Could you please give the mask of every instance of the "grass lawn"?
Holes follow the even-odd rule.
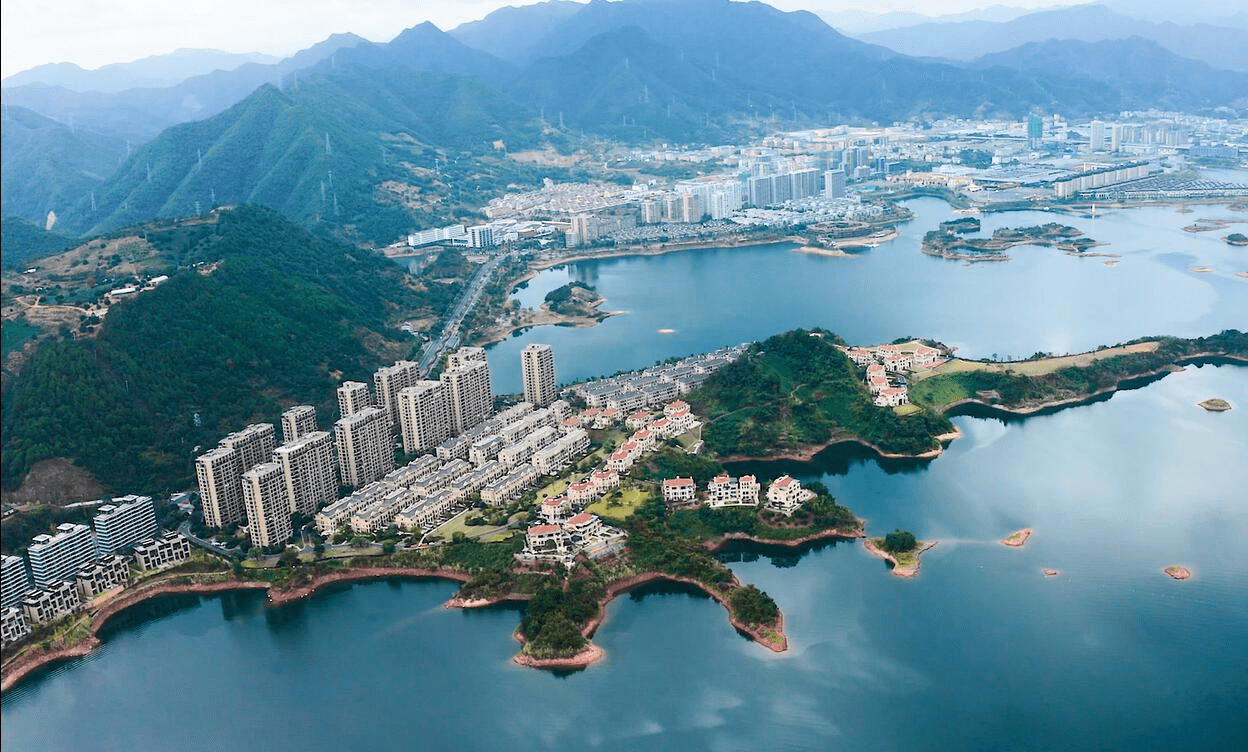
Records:
[[[686,451],[694,444],[702,439],[702,427],[700,423],[697,428],[680,435],[675,438]]]
[[[945,374],[969,371],[982,371],[1011,372],[1028,376],[1036,376],[1045,375],[1067,367],[1081,367],[1089,365],[1098,360],[1135,353],[1156,351],[1161,342],[1150,341],[1079,354],[1024,361],[1005,362],[1001,363],[953,359],[934,369],[913,374],[912,381],[919,382],[931,377]]]
[[[894,412],[898,415],[904,417],[922,412],[922,408],[920,406],[913,404],[905,404],[894,407]]]
[[[927,405],[940,411],[952,403],[972,397],[972,393],[957,379],[949,375],[930,378],[911,384],[909,394],[912,403]]]
[[[622,493],[622,499],[610,505],[606,499],[616,492],[609,493],[606,497],[599,499],[586,507],[585,511],[606,518],[622,521],[631,516],[635,510],[650,498],[652,492],[634,487],[617,489]]]

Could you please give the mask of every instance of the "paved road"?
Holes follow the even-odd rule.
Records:
[[[449,316],[440,336],[426,345],[418,364],[422,376],[428,374],[434,364],[445,352],[457,348],[461,342],[460,328],[467,315],[479,301],[485,287],[494,273],[507,255],[501,255],[492,258],[482,265],[473,276]]]

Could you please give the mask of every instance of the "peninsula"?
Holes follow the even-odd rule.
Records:
[[[872,554],[887,561],[892,574],[898,577],[911,578],[917,575],[921,564],[920,555],[937,545],[939,541],[921,541],[908,531],[897,530],[884,536],[865,540],[864,547]]]

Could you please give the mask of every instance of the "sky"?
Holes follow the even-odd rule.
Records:
[[[169,0],[4,0],[0,13],[0,76],[5,77],[44,63],[71,62],[88,69],[171,52],[180,48],[204,48],[235,52],[258,52],[283,57],[315,44],[334,33],[352,32],[371,41],[386,42],[407,28],[428,20],[444,30],[481,18],[500,6],[526,4],[524,0],[235,0],[204,2]],[[956,13],[996,3],[1029,8],[1068,4],[1088,0],[772,0],[771,4],[784,10],[804,9],[813,11],[864,10],[875,12],[910,11],[933,15]]]

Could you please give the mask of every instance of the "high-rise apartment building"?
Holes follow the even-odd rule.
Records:
[[[284,412],[281,417],[281,425],[284,444],[292,442],[304,435],[317,430],[315,407],[308,405],[297,405]]]
[[[835,170],[827,170],[824,174],[824,197],[832,199],[839,198],[844,198],[846,195],[846,174],[844,170],[839,169]]]
[[[64,523],[57,527],[57,533],[53,535],[42,534],[35,536],[27,552],[35,588],[45,588],[59,581],[72,578],[80,565],[95,558],[96,554],[95,545],[90,528],[84,525]]]
[[[394,455],[391,438],[391,423],[385,408],[369,407],[335,422],[335,439],[342,483],[353,488],[358,488],[379,479],[394,469]]]
[[[238,450],[241,468],[243,472],[260,463],[268,462],[271,458],[275,445],[275,431],[272,424],[262,423],[249,425],[241,431],[229,434],[221,440],[220,444],[225,447]]]
[[[492,411],[493,401],[488,363],[482,360],[469,362],[462,366],[444,371],[441,377],[450,407],[452,435],[458,435],[486,419]]]
[[[310,515],[315,514],[321,504],[334,501],[337,497],[338,479],[334,464],[333,448],[334,442],[330,433],[322,431],[313,431],[275,449],[273,458],[281,467],[290,511]]]
[[[233,523],[242,521],[245,517],[240,479],[244,470],[239,452],[235,449],[219,446],[196,458],[196,473],[205,526],[215,528],[221,528]]]
[[[115,554],[153,536],[158,528],[153,499],[147,496],[131,495],[113,499],[113,503],[99,507],[93,521],[97,553],[102,557]]]
[[[533,403],[536,407],[547,407],[557,398],[553,351],[549,345],[533,343],[526,346],[521,353],[522,376],[525,401]]]
[[[459,348],[448,355],[447,370],[452,370],[460,368],[476,363],[487,363],[487,357],[484,348],[464,346]]]
[[[393,365],[379,369],[374,375],[374,392],[377,406],[387,409],[393,427],[400,424],[398,399],[397,395],[401,390],[415,385],[420,379],[419,365],[413,361],[400,360]]]
[[[9,555],[3,555],[2,568],[0,572],[0,607],[5,609],[18,606],[27,593],[35,589],[32,585],[26,569],[26,563],[22,557]]]
[[[451,436],[451,413],[443,383],[439,381],[423,380],[398,392],[398,401],[404,452],[409,455],[433,450]]]
[[[362,382],[348,381],[343,383],[337,388],[337,393],[340,416],[344,418],[355,414],[372,405],[368,385]]]
[[[291,537],[291,512],[281,465],[274,462],[266,462],[255,466],[242,475],[243,494],[252,545],[266,547],[286,543]]]

